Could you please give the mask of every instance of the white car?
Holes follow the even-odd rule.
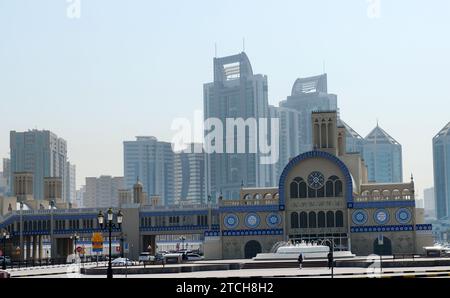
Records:
[[[187,255],[187,260],[190,261],[196,261],[203,260],[204,258],[204,257],[197,254],[187,254],[186,257]]]
[[[150,255],[150,253],[148,252],[142,252],[139,257],[139,263],[143,263],[145,264],[150,262],[154,262],[155,260],[155,256]]]
[[[130,259],[126,258],[118,258],[116,259],[115,259],[111,262],[113,266],[132,266],[133,264],[133,263]]]

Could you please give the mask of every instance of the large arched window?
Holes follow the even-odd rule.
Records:
[[[339,177],[338,177],[334,175],[330,177],[329,177],[326,183],[326,197],[341,197],[342,195],[343,186],[342,182]]]
[[[327,126],[324,119],[322,120],[321,129],[321,148],[327,148]]]
[[[306,182],[302,179],[303,180],[299,182],[299,197],[302,198],[307,198],[307,192],[306,188],[307,190]]]
[[[326,214],[326,223],[327,227],[333,227],[335,226],[334,213],[335,212],[329,211]]]
[[[337,180],[336,182],[335,180],[335,197],[342,197],[343,194],[342,193],[343,187],[342,182],[341,180]]]
[[[323,198],[325,195],[325,187],[323,187],[318,189],[317,190],[317,197],[319,198]]]
[[[339,210],[338,210],[335,215],[336,219],[336,227],[343,227],[344,225],[343,212]]]
[[[319,211],[321,212],[318,212],[318,228],[324,228],[326,226],[325,219],[325,213],[323,211]]]
[[[298,177],[294,178],[290,185],[290,190],[291,198],[302,198],[306,197],[306,184],[302,178],[301,177]]]
[[[310,211],[308,216],[309,218],[309,223],[308,227],[311,228],[316,228],[317,226],[316,213],[314,211]]]
[[[292,181],[290,185],[290,197],[293,198],[299,198],[298,185],[298,184],[296,181]]]
[[[315,198],[316,196],[316,190],[308,186],[308,198]]]
[[[326,197],[333,197],[334,193],[334,185],[333,181],[329,180],[326,183]]]
[[[299,228],[299,220],[298,213],[296,212],[292,212],[291,215],[291,228]]]
[[[271,193],[267,193],[264,195],[264,199],[269,200],[273,199],[273,197]]]
[[[300,228],[306,228],[308,227],[308,223],[306,222],[308,222],[307,218],[308,216],[306,212],[301,212],[300,215]]]

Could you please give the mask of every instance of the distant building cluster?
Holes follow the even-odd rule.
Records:
[[[198,205],[210,202],[216,203],[221,199],[226,200],[239,199],[243,188],[273,187],[278,185],[281,174],[290,160],[303,153],[316,150],[313,136],[320,138],[320,143],[327,144],[328,132],[328,123],[313,123],[312,118],[313,113],[335,111],[337,116],[337,129],[345,134],[345,154],[360,154],[367,171],[369,183],[403,183],[402,154],[402,145],[378,125],[364,138],[359,134],[340,117],[337,95],[328,92],[327,74],[296,79],[289,95],[276,106],[268,105],[268,79],[266,75],[254,73],[249,59],[245,53],[213,59],[213,81],[203,85],[204,120],[214,118],[224,121],[228,118],[279,119],[279,160],[274,164],[264,164],[260,162],[261,153],[206,153],[202,144],[189,144],[189,150],[174,153],[171,143],[159,140],[152,136],[138,136],[133,140],[123,142],[123,162],[124,172],[122,178],[103,175],[99,177],[87,177],[81,189],[76,188],[76,167],[69,162],[67,142],[50,131],[32,130],[24,132],[10,131],[10,156],[3,159],[0,175],[0,196],[6,197],[17,194],[16,177],[32,179],[32,193],[36,200],[44,199],[46,182],[56,178],[61,188],[61,194],[57,196],[61,201],[79,207],[110,207],[133,202],[135,185],[142,186],[141,195],[143,201],[165,206]],[[434,188],[425,190],[424,195],[425,216],[429,218],[448,219],[450,209],[450,123],[439,132],[433,140],[434,172]],[[252,136],[245,134],[245,146],[249,146]],[[222,141],[225,145],[229,141],[224,133]]]
[[[10,158],[3,158],[3,170],[0,174],[0,195],[6,196],[11,195],[17,192],[15,182],[16,176],[27,175],[32,176],[32,193],[35,199],[39,200],[43,200],[45,195],[44,190],[45,181],[51,178],[58,178],[61,182],[61,194],[59,197],[62,201],[71,204],[75,202],[76,196],[76,166],[70,163],[68,159],[67,148],[67,142],[53,133],[47,130],[33,130],[22,132],[10,131]]]

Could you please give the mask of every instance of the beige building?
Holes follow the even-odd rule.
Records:
[[[432,245],[431,225],[423,225],[423,212],[415,207],[414,183],[412,177],[410,182],[390,184],[368,184],[367,169],[359,154],[347,154],[345,150],[345,128],[337,125],[337,114],[333,111],[328,112],[316,112],[312,114],[313,142],[314,150],[292,158],[281,175],[278,188],[241,189],[241,199],[237,201],[220,201],[220,233],[212,233],[205,238],[205,248],[210,251],[214,248],[221,248],[215,257],[232,258],[249,258],[260,252],[269,252],[278,241],[316,241],[334,246],[334,250],[350,250],[357,255],[422,253],[423,246]]]

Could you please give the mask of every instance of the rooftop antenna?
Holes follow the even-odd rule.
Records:
[[[325,64],[325,60],[323,60],[323,74],[327,73],[326,72]]]
[[[217,43],[215,43],[215,58],[217,58]]]
[[[376,126],[379,127],[379,120],[380,119],[376,118]]]
[[[245,52],[245,37],[243,37],[243,52]]]

